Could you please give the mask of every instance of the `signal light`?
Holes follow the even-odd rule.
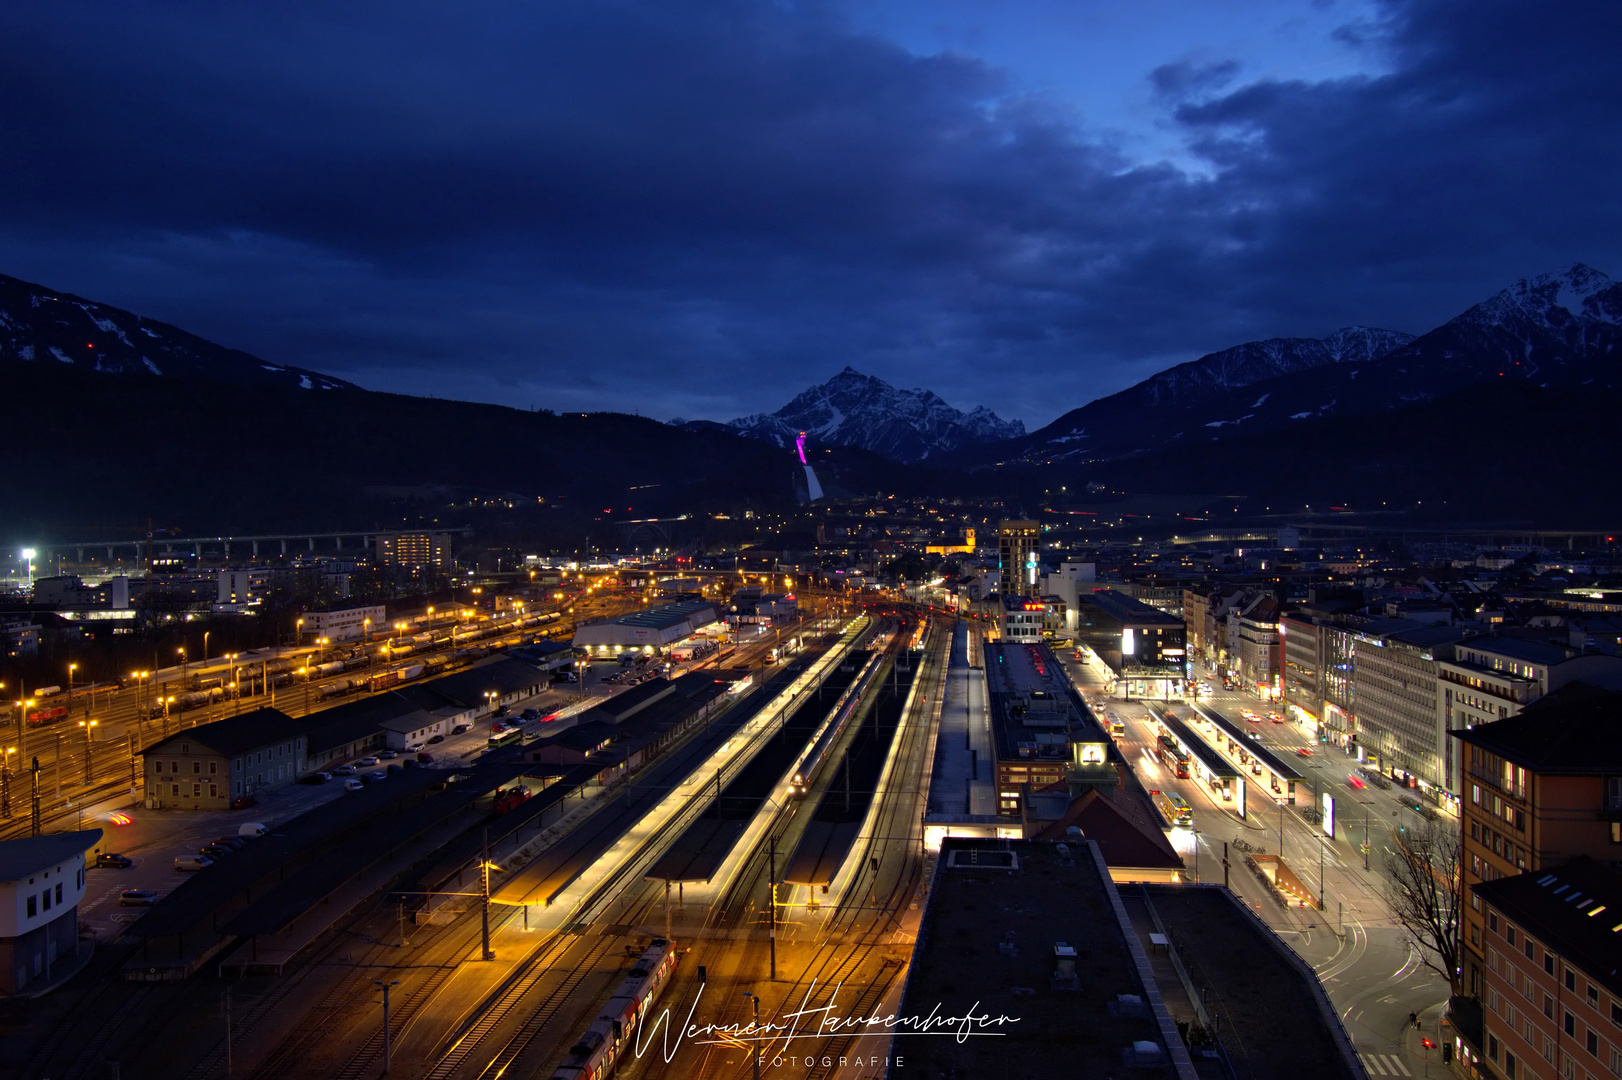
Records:
[[[1423,1038],[1422,1043],[1423,1047],[1428,1050],[1435,1047],[1434,1042],[1428,1038]]]

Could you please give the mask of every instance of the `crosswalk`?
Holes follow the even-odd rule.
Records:
[[[1365,1053],[1360,1055],[1369,1074],[1373,1076],[1392,1076],[1411,1077],[1412,1073],[1395,1055],[1388,1055]]]

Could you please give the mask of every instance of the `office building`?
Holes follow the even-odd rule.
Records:
[[[435,532],[404,532],[380,535],[377,540],[379,559],[385,565],[448,574],[453,569],[451,537],[449,533]]]
[[[1003,520],[998,525],[998,538],[1000,589],[1004,596],[1032,597],[1038,594],[1040,526],[1036,520]]]
[[[320,608],[306,611],[302,617],[301,632],[305,640],[326,639],[329,643],[365,639],[373,632],[382,632],[389,629],[385,605],[362,605]]]
[[[1078,597],[1076,639],[1099,657],[1114,676],[1114,692],[1125,698],[1183,698],[1188,680],[1185,627],[1183,620],[1113,590],[1101,589]]]

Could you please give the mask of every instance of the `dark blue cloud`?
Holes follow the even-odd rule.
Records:
[[[1613,71],[1622,13],[1615,4],[1392,3],[1381,22],[1346,31],[1382,58],[1387,75],[1327,82],[1245,82],[1242,65],[1173,62],[1141,75],[1205,168],[1130,162],[1061,107],[967,55],[920,56],[850,29],[821,7],[706,0],[691,3],[379,4],[277,6],[14,4],[0,9],[0,105],[7,137],[0,169],[0,270],[150,313],[236,346],[383,388],[565,407],[608,407],[722,417],[769,407],[846,364],[1037,422],[1167,363],[1254,336],[1325,332],[1352,321],[1420,331],[1516,277],[1581,259],[1619,272],[1619,91]]]

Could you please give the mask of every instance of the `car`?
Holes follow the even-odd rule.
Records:
[[[391,762],[386,767],[386,773],[392,773],[402,771],[403,767],[401,763],[395,763]],[[411,759],[407,759],[408,763]]]
[[[1348,783],[1352,788],[1360,790],[1366,789],[1368,786],[1364,779],[1356,774],[1350,774],[1347,778]]]
[[[397,752],[393,750],[385,750],[376,755],[378,760],[391,760],[396,758],[399,756]]]
[[[438,744],[444,741],[445,736],[441,734],[435,734],[427,740],[427,744]]]
[[[458,724],[452,727],[451,735],[457,735],[462,734],[470,730],[471,726],[467,724]]]
[[[387,771],[377,770],[365,774],[365,779],[373,782],[386,779],[388,775]]]
[[[358,779],[351,778],[344,781],[344,790],[352,792],[362,791],[365,785]]]
[[[1274,723],[1284,723],[1286,719],[1284,715],[1275,712],[1268,714],[1268,719]]]
[[[521,714],[521,719],[526,721],[535,719],[539,714],[537,710],[533,708],[526,708]]]
[[[432,764],[435,760],[432,754],[426,751],[421,751],[416,756],[415,761],[422,764]]]
[[[239,835],[238,836],[222,837],[216,838],[212,843],[230,848],[234,850],[247,846],[247,839]]]
[[[127,889],[120,893],[119,902],[121,906],[151,906],[157,903],[159,898],[157,894],[148,890],[138,889]]]
[[[333,776],[352,777],[356,775],[357,771],[353,766],[347,765],[342,765],[330,770]]]
[[[225,845],[211,843],[203,845],[199,849],[199,854],[203,855],[216,860],[225,856],[231,853],[233,849]]]
[[[231,805],[233,809],[245,809],[253,807],[257,804],[257,800],[253,796],[243,795],[234,799]]]
[[[104,852],[97,855],[95,863],[96,867],[128,868],[134,865],[133,860],[121,854]]]
[[[373,767],[379,764],[379,759],[375,756],[367,756],[357,760],[356,765],[362,767]]]
[[[240,825],[238,829],[238,836],[246,841],[268,834],[269,830],[265,824],[260,822],[248,822]]]
[[[1262,770],[1259,761],[1253,761],[1251,765],[1251,771],[1252,775],[1258,776],[1262,775]]]
[[[201,870],[213,865],[215,860],[202,854],[194,856],[179,856],[174,859],[174,867],[176,871],[189,872]]]
[[[418,761],[412,757],[403,758],[398,766],[391,766],[391,768],[396,768],[400,767],[407,768],[412,768],[417,767]]]
[[[330,778],[330,774],[317,772],[308,774],[299,779],[299,783],[307,785],[319,785],[326,782]]]
[[[1313,749],[1305,747],[1301,747],[1296,749],[1297,754],[1304,757],[1309,757],[1313,755]]]
[[[506,705],[500,705],[495,711],[494,716],[503,717],[509,715],[509,707]]]

